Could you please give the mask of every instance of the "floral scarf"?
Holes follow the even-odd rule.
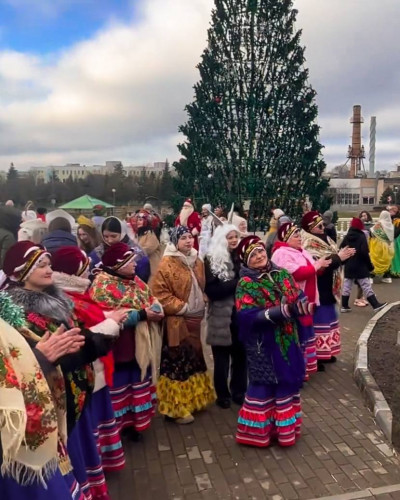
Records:
[[[239,281],[236,292],[236,306],[238,313],[255,308],[262,309],[267,309],[275,306],[279,306],[283,297],[285,297],[288,303],[293,303],[298,299],[300,292],[290,274],[284,269],[278,268],[272,265],[268,271],[262,272],[250,269],[243,266],[241,272],[241,278]],[[289,363],[288,352],[292,343],[298,343],[298,336],[295,321],[289,320],[275,326],[275,341],[279,346],[283,359]]]
[[[37,482],[45,484],[58,468],[65,474],[71,470],[67,455],[59,455],[59,437],[66,443],[66,415],[64,395],[64,381],[60,370],[56,367],[46,378],[28,342],[41,340],[24,327],[23,309],[14,305],[5,293],[0,293],[0,430],[3,453],[2,474],[11,476],[20,484],[27,485]]]
[[[317,259],[334,254],[338,254],[338,248],[335,242],[328,236],[326,236],[326,241],[321,238],[306,231],[302,230],[301,232],[302,242],[302,248],[310,253],[313,257],[317,257]],[[343,273],[342,266],[341,266],[333,271],[333,288],[332,292],[338,303],[340,303],[341,297],[341,292],[343,281]]]
[[[149,287],[137,276],[130,279],[110,274],[105,271],[96,273],[94,281],[89,291],[90,298],[104,309],[127,308],[139,311],[147,308],[158,301],[151,293]],[[135,358],[141,370],[141,378],[143,381],[150,363],[152,366],[152,374],[154,383],[157,378],[157,366],[160,347],[159,343],[160,335],[160,329],[158,324],[152,322],[140,321],[135,328]]]

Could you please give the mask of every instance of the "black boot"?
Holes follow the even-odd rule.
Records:
[[[342,300],[341,313],[351,312],[351,308],[349,306],[349,301],[350,297],[348,296],[342,296],[341,300]]]
[[[377,312],[383,308],[387,305],[387,302],[383,303],[384,304],[379,303],[375,295],[375,294],[368,297],[367,298],[368,301],[372,307],[374,312]]]

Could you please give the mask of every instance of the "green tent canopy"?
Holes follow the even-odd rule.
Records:
[[[101,205],[107,208],[114,208],[114,206],[108,203],[90,196],[88,195],[84,195],[69,202],[59,207],[59,208],[69,210],[88,210],[92,209],[96,205]]]

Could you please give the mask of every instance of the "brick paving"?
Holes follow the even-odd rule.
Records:
[[[337,363],[326,366],[326,372],[315,374],[302,390],[302,401],[304,414],[301,439],[293,448],[285,449],[275,445],[265,450],[236,445],[235,438],[238,405],[225,411],[215,406],[195,416],[195,423],[181,427],[158,416],[154,421],[151,429],[145,432],[143,442],[137,443],[123,442],[128,463],[122,472],[106,476],[112,500],[187,500],[268,499],[272,500],[317,499],[327,498],[341,500],[364,499],[400,499],[400,473],[399,460],[376,425],[373,416],[365,406],[352,377],[355,344],[366,323],[373,316],[370,308],[353,308],[353,312],[341,316],[343,350]],[[400,279],[389,285],[374,285],[380,300],[400,300]],[[210,349],[206,349],[207,359],[211,361]]]

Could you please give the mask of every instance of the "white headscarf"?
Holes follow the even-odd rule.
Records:
[[[215,231],[208,249],[207,256],[210,263],[210,267],[213,274],[223,281],[227,281],[233,277],[232,275],[233,269],[230,253],[228,249],[228,244],[227,237],[229,233],[233,231],[240,235],[237,227],[232,224],[223,224],[222,226],[218,226]]]
[[[391,242],[395,241],[394,240],[394,228],[390,214],[388,211],[385,210],[381,212],[381,213],[378,220],[378,223],[380,223],[383,229],[390,241]]]

